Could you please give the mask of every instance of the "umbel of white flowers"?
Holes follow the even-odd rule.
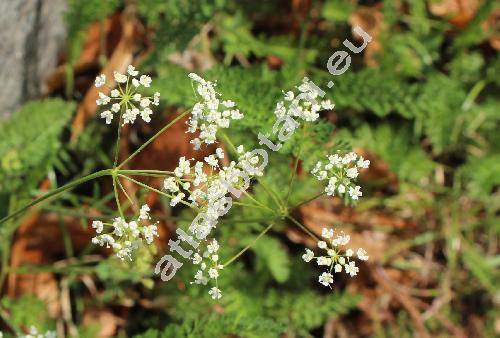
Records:
[[[346,274],[352,277],[356,276],[360,269],[355,265],[354,256],[354,251],[351,249],[347,249],[343,252],[340,248],[348,244],[350,240],[350,236],[345,234],[342,232],[336,236],[333,229],[323,228],[322,233],[323,240],[318,241],[317,246],[326,252],[326,255],[315,256],[313,251],[307,248],[305,253],[302,257],[305,262],[309,262],[316,258],[317,266],[326,266],[327,270],[320,275],[318,281],[323,285],[331,288],[331,284],[333,284],[333,276],[332,272],[339,273],[344,270]],[[369,257],[364,249],[359,248],[356,253],[358,260],[367,261]]]
[[[110,97],[99,91],[99,97],[96,101],[97,106],[107,106],[107,109],[102,112],[100,116],[105,119],[107,125],[113,121],[114,114],[121,114],[120,116],[123,120],[123,124],[133,124],[139,114],[145,123],[151,121],[151,116],[153,112],[150,107],[151,104],[157,106],[159,105],[160,93],[155,92],[153,96],[143,96],[140,92],[142,86],[146,88],[150,87],[152,80],[148,75],[142,75],[138,77],[139,73],[132,65],[128,65],[127,71],[126,75],[114,71],[114,80],[118,88],[110,88]],[[95,87],[101,87],[106,85],[106,76],[102,74],[95,79]]]
[[[206,209],[198,214],[189,227],[192,236],[179,229],[177,231],[178,239],[169,241],[170,252],[176,252],[186,260],[195,253],[192,259],[194,264],[200,264],[200,269],[196,272],[194,283],[206,285],[209,279],[216,279],[223,266],[218,263],[218,256],[213,248],[219,244],[212,239],[202,257],[209,257],[208,263],[202,262],[200,253],[196,252],[202,240],[205,240],[217,223],[219,218],[227,213],[232,205],[231,195],[237,198],[249,187],[251,178],[262,175],[268,163],[268,151],[264,148],[258,148],[246,153],[241,145],[236,149],[239,156],[237,162],[232,161],[229,166],[223,167],[218,165],[218,159],[223,157],[222,149],[217,149],[216,154],[205,157],[205,161],[212,169],[220,169],[215,176],[208,179],[203,170],[204,162],[198,162],[193,166],[183,156],[179,161],[179,165],[174,171],[176,177],[165,178],[164,189],[177,194],[170,204],[175,205],[188,195],[188,200],[196,206],[201,206]],[[290,91],[284,94],[284,100],[278,103],[275,112],[277,120],[273,126],[273,133],[277,135],[279,142],[275,144],[271,142],[268,135],[258,134],[259,143],[274,151],[280,150],[282,143],[289,139],[300,125],[297,120],[311,122],[319,118],[318,111],[335,107],[329,100],[316,101],[326,94],[308,78],[304,78],[296,94]],[[211,130],[193,143],[196,149],[203,143],[215,143],[217,128],[228,128],[230,115],[235,119],[243,115],[238,111],[218,111],[220,94],[215,92],[213,83],[205,80],[194,73],[188,76],[199,84],[197,90],[203,101],[194,105],[192,116],[188,122],[191,133],[199,129],[203,131]],[[162,257],[155,267],[155,272],[164,281],[171,280],[182,264],[171,253]],[[202,183],[209,182],[204,191],[200,189],[188,190],[191,186],[179,180],[186,176],[190,177],[195,188]],[[221,298],[221,291],[214,286],[209,292],[213,299]],[[235,108],[234,101],[221,101],[224,108]],[[189,245],[189,250],[183,249],[180,245],[181,241]],[[204,274],[208,269],[208,277]]]

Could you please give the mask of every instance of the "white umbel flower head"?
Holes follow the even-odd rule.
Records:
[[[199,136],[191,141],[197,151],[203,144],[212,144],[216,142],[216,135],[219,128],[228,128],[231,120],[235,120],[243,118],[243,114],[239,110],[235,108],[236,104],[232,101],[228,100],[220,101],[221,94],[215,90],[216,84],[215,82],[208,81],[202,78],[198,75],[194,73],[189,73],[189,78],[196,83],[196,95],[200,97],[200,101],[194,105],[188,123],[188,132],[191,133],[199,132]]]
[[[101,246],[108,248],[112,248],[118,258],[123,260],[127,259],[132,260],[132,254],[141,246],[143,241],[148,245],[153,244],[154,237],[158,237],[157,224],[147,224],[150,217],[149,213],[150,209],[146,204],[141,207],[139,217],[135,220],[128,222],[124,219],[120,217],[115,218],[111,224],[93,220],[92,225],[98,235],[92,238],[92,243]]]
[[[324,266],[328,269],[319,277],[319,281],[322,285],[329,286],[333,283],[333,277],[332,273],[339,273],[343,270],[352,277],[356,276],[359,270],[354,261],[354,252],[352,249],[348,248],[344,251],[339,248],[348,244],[350,240],[350,236],[341,231],[336,237],[333,230],[334,229],[324,228],[322,230],[322,236],[326,241],[318,240],[318,247],[326,252],[324,255],[315,256],[312,250],[306,248],[306,252],[302,257],[305,262],[309,262],[316,258],[317,266]],[[362,261],[368,260],[367,252],[363,249],[359,248],[356,253],[358,259]]]
[[[285,117],[299,118],[307,122],[313,122],[319,118],[319,112],[323,110],[332,110],[334,107],[330,100],[322,100],[320,96],[325,94],[306,77],[304,77],[301,84],[297,88],[299,93],[295,94],[292,91],[284,92],[284,101],[279,101],[276,106],[274,113],[279,120]]]
[[[134,78],[140,74],[132,65],[128,65],[126,75],[115,71],[113,75],[113,78],[118,87],[114,89],[110,88],[110,97],[99,91],[99,98],[95,101],[98,106],[112,105],[100,114],[101,118],[105,119],[107,125],[112,122],[114,114],[122,115],[123,119],[123,124],[133,124],[136,120],[137,116],[141,117],[143,121],[147,123],[151,121],[151,116],[153,112],[150,107],[152,105],[159,106],[160,93],[156,93],[151,97],[142,95],[138,92],[142,90],[141,86],[147,88],[151,86],[151,77],[142,74],[139,80]],[[95,86],[99,88],[106,85],[106,76],[102,74],[95,78]]]
[[[311,172],[319,181],[328,180],[328,183],[324,190],[328,196],[338,195],[352,201],[357,201],[362,196],[361,187],[354,184],[359,174],[359,169],[363,169],[368,168],[370,161],[364,159],[353,152],[351,152],[344,155],[340,154],[336,154],[327,156],[329,162],[317,162]]]

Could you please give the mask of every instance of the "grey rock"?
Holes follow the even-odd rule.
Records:
[[[0,118],[6,118],[24,102],[37,97],[46,90],[45,85],[45,79],[57,66],[58,57],[64,45],[66,31],[64,21],[64,14],[66,7],[66,0],[0,0],[0,82],[1,86],[0,95]]]

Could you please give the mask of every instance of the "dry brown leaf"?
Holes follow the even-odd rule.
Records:
[[[11,250],[10,267],[17,268],[26,265],[48,265],[64,257],[65,251],[60,226],[61,221],[68,230],[75,251],[80,251],[87,245],[93,234],[87,229],[82,229],[81,225],[76,219],[68,217],[59,217],[53,214],[42,215],[37,213],[29,217],[19,228],[15,235]],[[55,317],[59,315],[61,309],[59,301],[60,294],[57,282],[53,274],[46,272],[39,273],[9,273],[6,292],[11,297],[17,297],[24,294],[33,294],[46,302],[51,316]]]
[[[367,45],[364,51],[364,57],[365,63],[369,66],[376,66],[377,64],[375,56],[382,48],[379,38],[383,25],[383,16],[379,5],[371,7],[360,6],[350,15],[349,22],[352,27],[359,26],[372,37],[372,41]],[[360,38],[357,34],[353,33],[354,38]]]
[[[86,309],[83,315],[82,325],[86,327],[97,324],[101,327],[96,337],[102,338],[111,337],[116,335],[119,327],[123,327],[125,323],[124,319],[117,316],[111,311],[107,309],[103,309],[89,308],[91,309]]]
[[[448,17],[450,23],[458,27],[463,28],[470,22],[475,15],[479,6],[479,0],[444,0],[440,2],[430,1],[429,4],[429,8],[431,13],[437,16]]]
[[[489,32],[493,32],[489,38],[489,42],[492,47],[497,50],[500,50],[500,8],[492,12],[486,20],[482,23],[482,27],[484,31]]]

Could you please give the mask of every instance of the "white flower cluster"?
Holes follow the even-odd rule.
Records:
[[[159,105],[160,93],[155,92],[153,96],[142,96],[139,92],[141,86],[148,88],[151,84],[152,80],[150,76],[144,75],[138,76],[139,72],[131,65],[129,64],[126,75],[116,72],[114,74],[114,80],[119,87],[112,89],[109,96],[99,91],[99,97],[96,101],[98,106],[105,106],[110,105],[99,115],[106,120],[106,124],[110,124],[113,119],[115,113],[119,114],[122,112],[123,124],[133,124],[139,114],[145,122],[150,122],[153,111],[150,107],[151,104],[157,106]],[[95,79],[95,86],[100,87],[106,84],[106,76],[102,74]]]
[[[322,100],[318,102],[320,94],[324,96],[324,92],[306,77],[303,77],[302,84],[297,87],[298,91],[297,95],[291,91],[284,93],[284,100],[277,103],[274,113],[278,119],[282,119],[288,116],[291,117],[297,117],[309,122],[313,122],[319,118],[319,111],[324,110],[330,110],[334,108],[334,104],[329,100]]]
[[[353,152],[349,152],[343,156],[336,154],[327,156],[328,162],[324,164],[321,161],[317,163],[311,172],[318,180],[328,180],[328,184],[325,189],[326,194],[333,197],[336,193],[340,196],[344,196],[347,191],[349,197],[353,200],[357,200],[362,196],[361,187],[354,184],[355,179],[358,177],[359,173],[358,169],[365,169],[369,167],[370,161],[365,159]]]
[[[56,332],[54,331],[48,331],[44,333],[39,333],[37,328],[31,325],[29,333],[26,335],[20,335],[19,338],[56,338],[57,336]],[[4,336],[3,335],[0,331],[0,338]]]
[[[199,249],[192,259],[195,264],[200,264],[200,269],[195,276],[195,284],[206,285],[210,279],[217,279],[222,266],[218,264],[218,254],[217,256],[218,245],[215,239],[206,239],[218,222],[218,218],[226,214],[232,206],[232,198],[227,194],[230,193],[237,196],[248,188],[251,178],[262,175],[264,166],[259,157],[252,152],[245,152],[243,146],[237,146],[238,162],[232,161],[226,167],[218,162],[226,156],[221,148],[216,149],[215,153],[205,157],[204,162],[198,161],[193,164],[191,160],[181,157],[178,165],[173,172],[173,176],[166,178],[163,183],[163,188],[173,196],[170,204],[174,206],[183,201],[199,209],[199,214],[189,227],[189,231],[198,239],[202,239],[210,243],[202,254]],[[221,292],[217,286],[209,290],[210,295],[215,299],[221,298]],[[208,256],[208,262],[201,261]]]
[[[347,249],[343,254],[339,247],[347,245],[350,240],[350,236],[345,234],[342,232],[335,237],[333,229],[323,228],[322,233],[322,237],[327,241],[320,240],[317,244],[319,248],[325,250],[326,255],[322,256],[315,256],[313,251],[306,248],[306,252],[302,257],[305,262],[309,262],[314,259],[316,259],[318,265],[327,267],[328,271],[322,273],[319,277],[319,281],[322,285],[330,287],[333,282],[333,276],[332,272],[339,273],[343,270],[352,277],[356,276],[359,271],[353,259],[354,253],[353,249]],[[356,253],[357,258],[363,261],[367,261],[369,257],[364,249],[359,248]]]
[[[157,223],[153,224],[148,224],[151,218],[149,214],[150,208],[146,204],[141,207],[139,216],[136,221],[126,222],[123,218],[119,217],[115,218],[111,224],[100,221],[93,221],[92,226],[98,235],[92,238],[92,243],[101,246],[111,247],[116,254],[116,256],[123,260],[127,259],[132,260],[132,254],[141,245],[143,240],[149,245],[153,244],[154,237],[158,236],[157,229]],[[103,233],[104,226],[111,226],[114,231],[107,233]]]
[[[215,280],[215,286],[211,288],[208,292],[213,299],[219,299],[222,297],[222,293],[218,286],[217,279],[219,276],[219,270],[223,269],[223,265],[219,264],[219,258],[218,254],[219,246],[218,242],[213,238],[206,247],[206,249],[201,256],[199,251],[193,255],[192,260],[193,264],[199,265],[200,269],[195,273],[194,278],[194,284],[205,285],[211,280]]]
[[[202,143],[209,144],[215,143],[217,130],[220,128],[228,128],[231,120],[243,119],[243,115],[239,110],[235,108],[236,104],[230,100],[220,101],[221,94],[215,91],[216,83],[205,80],[195,73],[190,73],[189,78],[197,83],[196,91],[200,96],[202,100],[194,105],[190,118],[187,123],[189,127],[187,132],[192,133],[199,131],[199,136],[193,140],[191,142],[196,150],[200,149]]]

